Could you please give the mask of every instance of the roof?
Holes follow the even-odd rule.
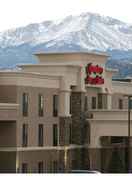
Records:
[[[87,52],[85,51],[75,51],[73,52],[43,52],[35,53],[33,54],[37,56],[40,55],[70,55],[74,54],[78,55],[82,54],[80,55],[87,55],[85,54],[90,55],[96,55],[100,56],[109,57],[109,55],[105,52],[98,52],[90,51],[92,52],[88,51]]]

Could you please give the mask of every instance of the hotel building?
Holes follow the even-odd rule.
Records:
[[[131,80],[111,80],[117,71],[105,68],[106,63],[108,58],[107,54],[79,52],[71,53],[41,53],[35,54],[38,60],[38,64],[23,65],[19,66],[20,70],[16,71],[0,71],[0,173],[47,173],[68,172],[71,170],[80,169],[97,170],[103,172],[125,172],[128,156],[126,151],[128,132],[128,100],[124,95],[132,95],[132,84]]]

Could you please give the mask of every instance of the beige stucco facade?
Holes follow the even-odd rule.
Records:
[[[83,53],[43,53],[35,54],[38,60],[38,64],[25,65],[19,66],[20,70],[18,71],[1,71],[0,74],[0,132],[4,130],[4,136],[5,141],[0,142],[0,153],[2,157],[6,159],[2,154],[7,153],[12,154],[11,166],[9,168],[9,162],[5,164],[0,160],[3,164],[0,168],[0,172],[22,172],[22,163],[29,165],[28,166],[27,172],[38,172],[38,163],[43,161],[44,165],[43,172],[53,172],[57,162],[57,169],[65,171],[71,170],[73,168],[83,168],[84,164],[86,169],[99,169],[101,168],[96,166],[101,163],[99,153],[97,160],[93,160],[96,154],[95,149],[103,149],[102,137],[128,137],[128,102],[124,95],[131,95],[132,91],[132,82],[112,81],[112,77],[117,71],[104,68],[108,58],[107,54],[89,53]],[[91,63],[94,67],[97,65],[103,69],[101,76],[104,81],[102,84],[95,83],[97,84],[86,83],[85,80],[88,74],[86,71],[87,66]],[[23,124],[28,124],[28,145],[25,147],[22,146],[22,139],[23,135],[22,130]],[[22,113],[23,104],[22,97],[24,93],[28,94],[28,114],[25,118]],[[40,93],[43,97],[43,117],[38,116],[38,96]],[[53,115],[53,96],[56,95],[59,97],[58,107],[58,114],[55,118]],[[43,125],[43,146],[38,146],[38,128],[39,124]],[[53,124],[57,125],[58,131],[58,145],[53,147]],[[69,128],[70,124],[72,124],[72,139],[75,141],[69,142],[70,137]]]

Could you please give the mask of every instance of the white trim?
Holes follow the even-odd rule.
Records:
[[[20,104],[16,104],[6,103],[0,103],[0,110],[9,109],[18,109],[19,105]]]
[[[60,76],[46,75],[38,73],[39,72],[29,72],[15,71],[0,71],[0,76],[3,77],[7,77],[5,78],[10,77],[29,77],[43,79],[50,79],[54,80],[58,79],[58,80],[62,77]]]

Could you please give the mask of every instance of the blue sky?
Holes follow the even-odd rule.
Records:
[[[65,16],[72,15],[70,14],[75,15],[79,14],[83,12],[89,12],[98,13],[102,15],[105,15],[113,17],[129,23],[132,23],[132,1],[130,0],[0,0],[0,31],[13,28],[15,27],[24,26],[30,23],[39,22],[46,20],[51,20],[64,18]]]

